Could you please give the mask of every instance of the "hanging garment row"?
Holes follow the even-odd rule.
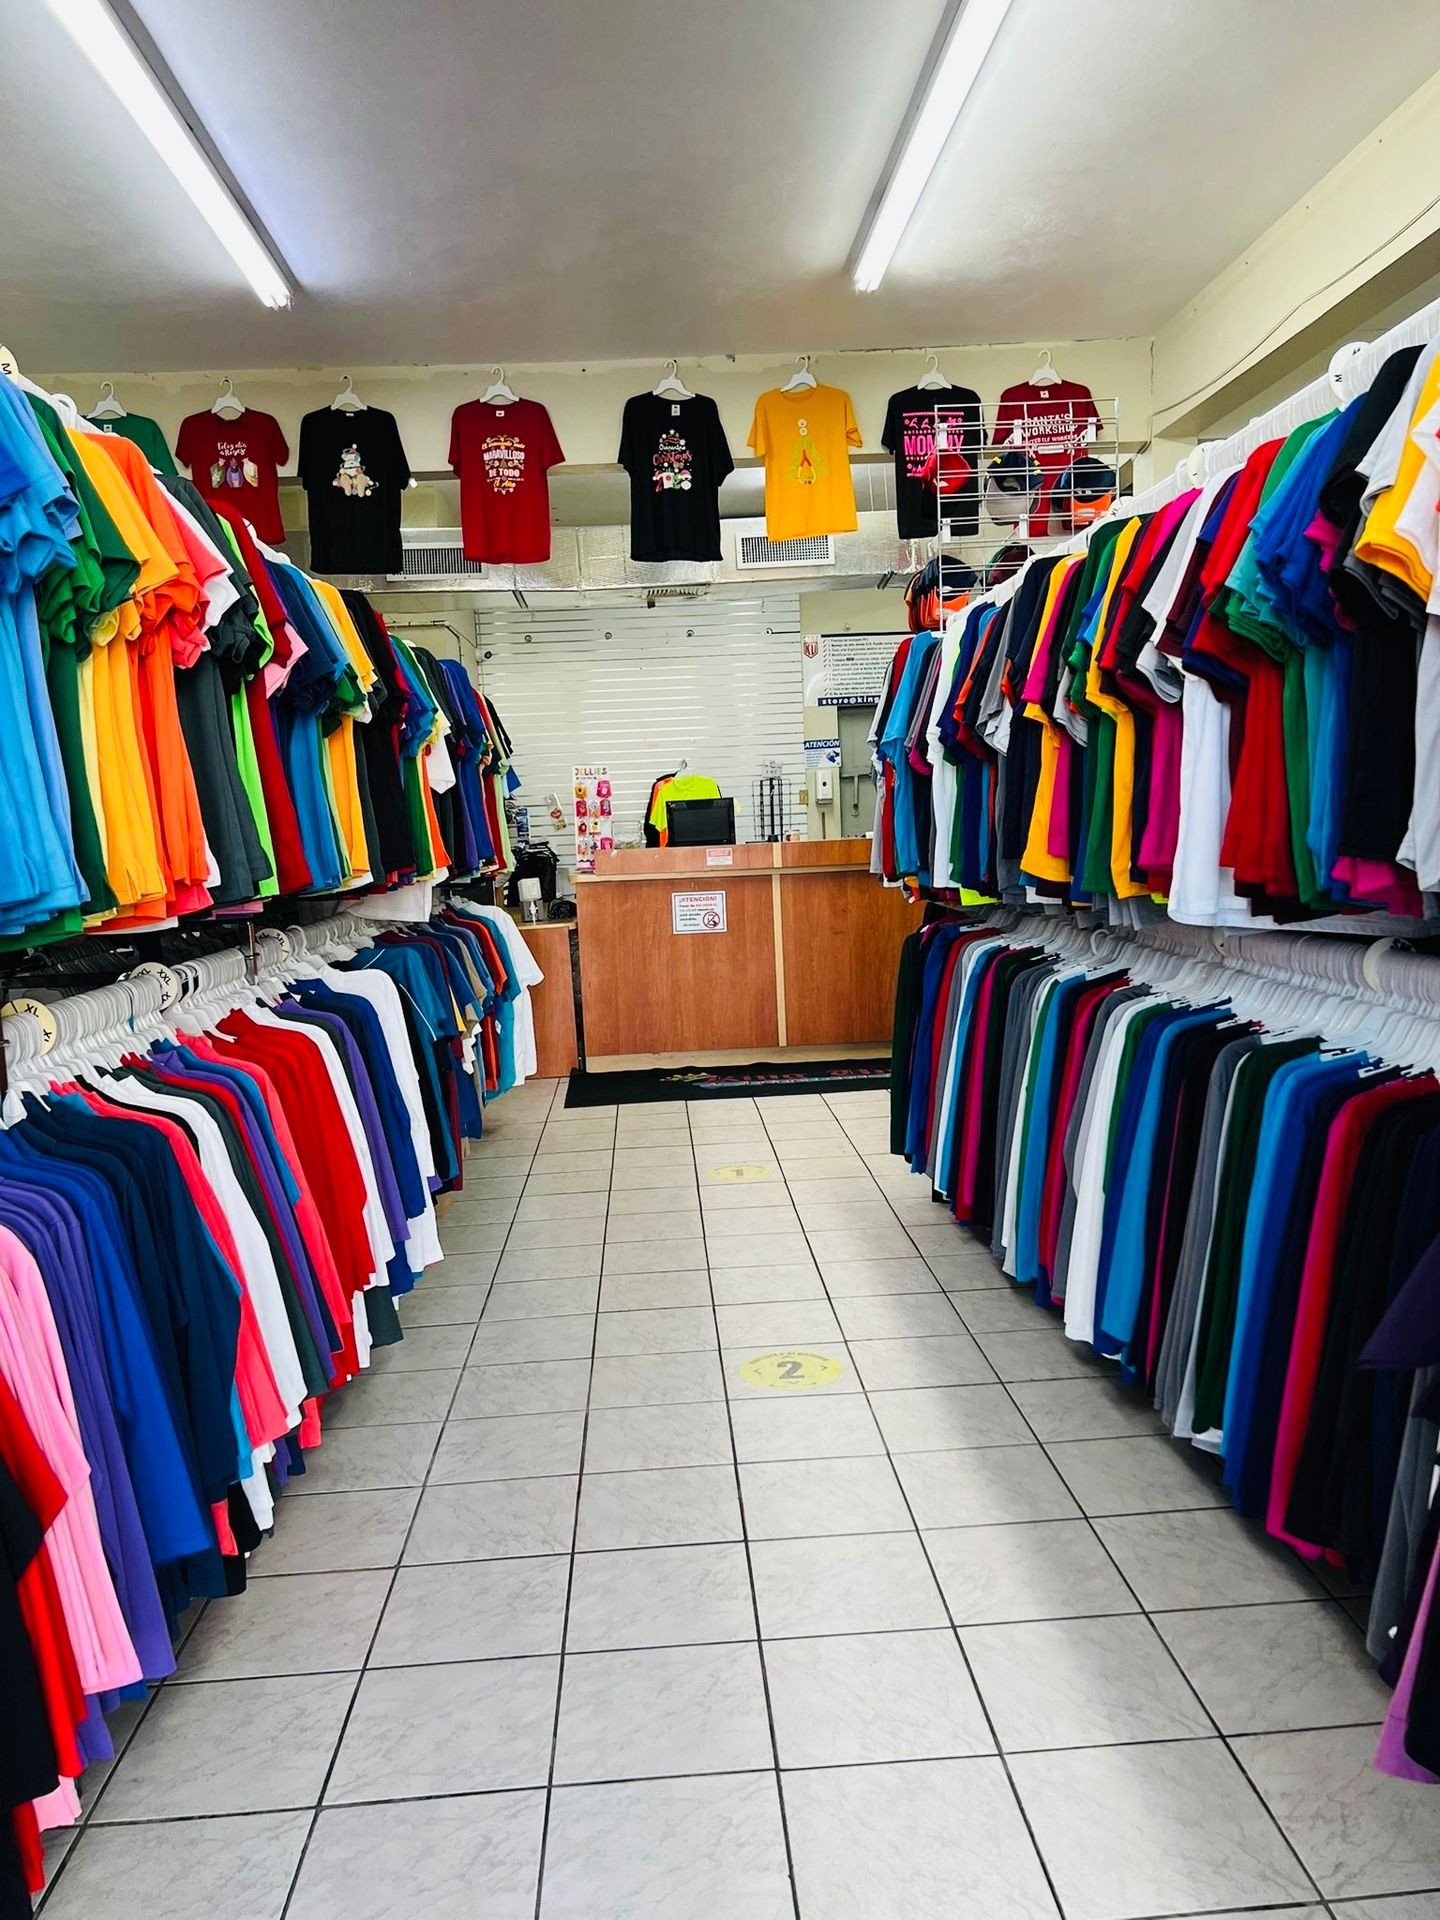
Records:
[[[1051,900],[1104,909],[1118,925],[1165,916],[1189,924],[1259,926],[1368,907],[1417,917],[1440,888],[1440,785],[1434,775],[1440,719],[1440,440],[1440,342],[1393,352],[1368,389],[1335,414],[1309,421],[1159,509],[1099,525],[1080,549],[1033,559],[986,597],[898,647],[871,734],[880,794],[876,870],[966,902]]]
[[[0,710],[6,715],[0,765],[0,939],[26,946],[86,931],[150,930],[201,912],[241,912],[279,894],[387,890],[510,863],[503,804],[512,747],[497,717],[455,661],[439,659],[390,632],[366,599],[310,578],[263,541],[230,505],[205,501],[191,482],[155,472],[131,440],[67,424],[45,399],[0,378]]]
[[[481,1135],[483,1102],[535,1070],[528,986],[540,976],[512,920],[500,910],[457,901],[422,927],[378,931],[345,917],[314,930],[261,935],[258,979],[238,953],[183,962],[4,1021],[10,1080],[0,1141],[0,1677],[5,1705],[0,1777],[0,1917],[19,1920],[41,1884],[40,1832],[78,1818],[76,1783],[85,1765],[113,1756],[105,1713],[171,1674],[179,1615],[192,1600],[240,1594],[248,1555],[273,1523],[275,1500],[324,1438],[331,1395],[402,1334],[395,1305],[441,1257],[434,1202],[463,1184],[465,1142]]]
[[[1368,1644],[1398,1692],[1380,1762],[1429,1780],[1440,1773],[1440,1609],[1433,1606],[1440,1513],[1434,1494],[1440,1443],[1440,1290],[1440,1265],[1440,962],[1411,962],[1410,1004],[1378,999],[1362,978],[1363,951],[1308,936],[1278,978],[1248,951],[1222,965],[1200,935],[1190,952],[1101,935],[1030,914],[1006,931],[940,916],[906,940],[896,996],[891,1143],[1035,1300],[1151,1397],[1173,1434],[1218,1457],[1233,1506],[1298,1551],[1376,1581]]]

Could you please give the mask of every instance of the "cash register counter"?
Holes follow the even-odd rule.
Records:
[[[731,1053],[743,1058],[792,1049],[835,1051],[889,1044],[898,953],[903,937],[919,923],[920,911],[869,873],[870,841],[857,839],[722,847],[620,850],[599,855],[595,873],[575,876],[585,1059],[591,1069],[656,1055],[688,1060],[701,1053]]]

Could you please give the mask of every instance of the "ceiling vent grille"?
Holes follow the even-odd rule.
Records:
[[[739,532],[735,542],[736,568],[741,572],[770,569],[831,567],[835,565],[834,538],[830,535],[773,541],[762,533]]]
[[[465,558],[460,528],[402,528],[402,565],[400,573],[387,576],[392,579],[425,580],[465,576],[478,579],[487,576],[486,563]]]

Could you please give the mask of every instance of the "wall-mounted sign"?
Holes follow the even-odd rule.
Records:
[[[900,636],[894,633],[805,635],[803,643],[803,698],[806,706],[874,706],[878,701]]]
[[[726,894],[722,891],[672,892],[672,931],[677,934],[706,934],[726,932]]]
[[[838,767],[841,761],[841,744],[837,737],[806,739],[804,743],[805,765],[807,769]]]

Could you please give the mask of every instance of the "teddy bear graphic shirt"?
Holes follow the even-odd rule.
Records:
[[[187,468],[203,499],[241,513],[262,540],[277,544],[285,538],[278,493],[278,469],[289,457],[289,449],[277,419],[267,413],[247,408],[231,417],[208,411],[184,418],[176,442],[176,456]]]
[[[618,460],[631,480],[631,558],[641,562],[720,560],[719,488],[734,466],[715,400],[698,394],[685,399],[647,393],[631,397],[625,404]]]
[[[551,549],[548,470],[565,459],[546,408],[538,402],[523,399],[496,404],[477,400],[463,404],[453,413],[449,461],[460,482],[462,540],[466,558],[496,564],[527,565],[548,561]]]
[[[411,474],[394,414],[370,406],[354,410],[322,408],[305,415],[301,423],[298,472],[307,497],[312,569],[325,574],[399,573],[402,567],[401,500]]]

